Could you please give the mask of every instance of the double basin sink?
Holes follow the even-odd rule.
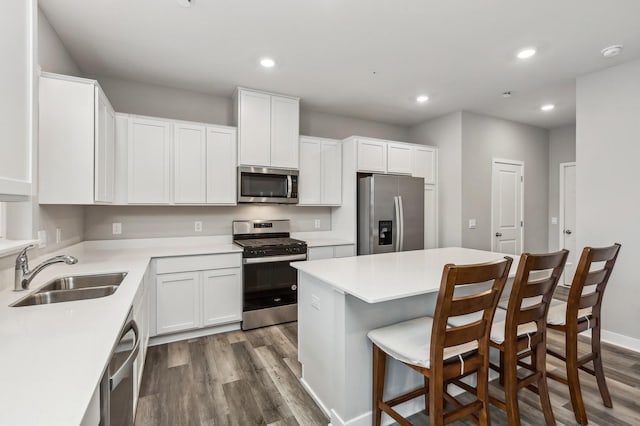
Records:
[[[18,307],[65,302],[83,300],[105,297],[113,294],[117,290],[127,274],[125,271],[118,273],[114,273],[94,275],[89,275],[69,276],[55,279],[43,286],[42,288],[11,305],[14,307]]]

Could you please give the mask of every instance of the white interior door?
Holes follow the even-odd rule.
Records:
[[[523,172],[524,166],[522,162],[506,160],[494,160],[492,174],[492,251],[516,255],[522,253],[523,239]]]
[[[570,285],[575,272],[577,258],[576,243],[576,162],[569,163],[560,163],[560,200],[559,204],[560,212],[560,219],[559,228],[560,232],[559,241],[560,247],[569,250],[569,252],[563,276],[563,281],[565,285]]]

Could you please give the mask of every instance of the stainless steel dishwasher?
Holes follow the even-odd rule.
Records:
[[[139,351],[140,340],[138,326],[133,319],[132,310],[130,310],[124,326],[121,331],[119,340],[114,346],[110,362],[104,373],[100,386],[100,426],[132,426],[134,421],[133,402],[134,389],[133,370],[133,365]]]

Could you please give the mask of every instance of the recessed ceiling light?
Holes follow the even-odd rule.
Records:
[[[511,91],[506,91],[502,93],[502,97],[505,98],[510,98],[513,94],[513,92]]]
[[[520,59],[526,59],[531,57],[535,55],[536,53],[536,49],[534,48],[526,48],[519,51],[518,50],[517,57]]]
[[[608,58],[614,57],[618,55],[622,52],[623,46],[621,45],[612,45],[602,49],[601,53],[603,57]]]
[[[555,107],[555,105],[553,104],[546,104],[540,107],[542,108],[539,108],[543,111],[550,111],[554,109]]]
[[[264,58],[260,60],[261,67],[262,66],[266,68],[270,68],[274,67],[276,63],[275,62],[273,59],[269,58]]]
[[[425,95],[419,95],[418,97],[417,95],[416,101],[419,103],[424,103],[428,101],[429,100],[429,96]]]
[[[181,6],[187,8],[192,6],[194,1],[195,0],[176,0],[177,3]]]

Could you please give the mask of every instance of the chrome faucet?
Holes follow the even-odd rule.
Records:
[[[30,245],[21,251],[16,259],[15,268],[15,282],[14,291],[22,291],[28,289],[31,282],[35,276],[45,268],[51,265],[64,262],[69,265],[76,264],[79,260],[72,256],[62,255],[56,256],[46,260],[32,270],[29,270],[27,251],[28,250],[34,247],[34,245]]]

